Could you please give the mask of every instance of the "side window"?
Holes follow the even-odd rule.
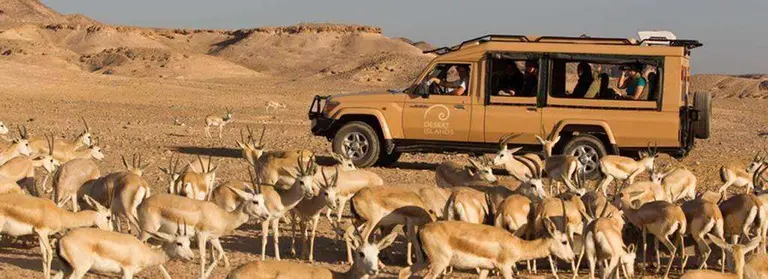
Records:
[[[553,59],[550,96],[556,98],[594,99],[613,100],[650,101],[656,101],[660,96],[660,78],[663,68],[654,59],[612,58],[604,58],[596,57],[591,59],[587,58],[581,59]]]
[[[435,67],[425,78],[422,82],[422,93],[427,93],[430,95],[469,96],[471,69],[470,64],[454,63],[442,63],[435,66]]]
[[[510,58],[501,55],[491,58],[489,96],[512,97],[536,97],[538,92],[539,68],[539,59],[514,58]]]

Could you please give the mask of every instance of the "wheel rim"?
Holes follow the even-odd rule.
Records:
[[[359,159],[363,157],[368,152],[370,144],[368,139],[362,133],[358,132],[352,132],[347,135],[343,140],[342,145],[342,150],[344,154],[350,158],[355,159]]]
[[[591,146],[587,145],[579,145],[571,151],[571,155],[577,157],[580,162],[584,168],[585,173],[590,173],[596,170],[599,166],[599,155],[596,149]]]

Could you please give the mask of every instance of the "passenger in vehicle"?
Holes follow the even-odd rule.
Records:
[[[514,96],[517,94],[522,92],[524,86],[525,78],[524,74],[519,70],[514,61],[511,61],[506,65],[505,70],[499,80],[499,89],[497,93],[500,96]]]
[[[525,78],[523,89],[523,93],[522,96],[538,96],[538,61],[526,61]]]
[[[592,99],[597,97],[599,93],[601,86],[602,79],[601,78],[601,73],[602,67],[598,64],[596,69],[592,71],[591,76],[592,74],[592,81],[584,96],[584,98]],[[608,84],[608,80],[606,77],[606,87]]]
[[[593,76],[592,67],[586,62],[580,62],[577,67],[578,79],[577,83],[573,91],[570,95],[571,98],[584,98],[587,92],[592,85],[597,79]]]
[[[469,75],[469,67],[462,65],[457,65],[448,70],[446,77],[444,80],[436,77],[430,78],[429,82],[436,84],[444,88],[445,95],[454,95],[458,96],[463,95],[466,93]],[[458,73],[458,77],[451,77],[456,75],[452,73],[454,69]]]
[[[647,81],[642,75],[643,64],[636,64],[622,69],[622,73],[618,81],[617,87],[620,89],[626,89],[626,94],[621,96],[625,99],[639,100],[647,83]]]
[[[599,75],[599,92],[598,90],[599,99],[615,99],[618,97],[620,97],[615,90],[609,87],[609,82],[610,78],[608,74],[607,73],[603,73]]]

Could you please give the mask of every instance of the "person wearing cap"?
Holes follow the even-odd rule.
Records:
[[[525,79],[523,89],[523,96],[538,96],[538,61],[534,61],[530,60],[531,61],[526,61],[525,75]]]
[[[621,76],[618,81],[617,87],[620,89],[626,89],[626,94],[622,95],[625,99],[638,100],[642,94],[644,89],[647,84],[647,80],[641,75],[643,67],[641,64],[635,64],[623,70]]]

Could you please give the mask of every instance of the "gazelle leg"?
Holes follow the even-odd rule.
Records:
[[[47,251],[46,247],[44,243],[47,240],[44,240],[42,234],[39,234],[39,243],[41,252],[44,278],[50,278],[49,269],[48,271],[47,262]]]
[[[272,224],[273,236],[274,245],[275,255],[276,260],[281,260],[280,256],[279,245],[279,219],[274,219]]]
[[[548,258],[550,265],[551,270],[553,275],[554,275],[554,278],[558,279],[559,277],[557,274],[557,268],[556,263],[553,259],[551,255],[549,255]]]
[[[297,225],[295,220],[297,217],[295,213],[290,214],[293,216],[294,221],[291,222],[291,233],[292,235],[290,247],[290,254],[295,257],[297,255],[296,250],[296,240],[298,236],[298,232],[296,227]]]
[[[316,215],[312,220],[310,238],[309,243],[310,241],[309,248],[309,260],[310,262],[314,262],[314,257],[313,259],[314,251],[314,244],[316,235],[317,225],[318,225],[320,216]]]
[[[644,229],[643,227],[641,236],[642,235],[641,239],[642,243],[642,263],[643,269],[646,269],[647,268],[646,264],[647,246],[647,231],[645,227]]]
[[[261,253],[262,251],[261,259],[262,261],[266,260],[266,248],[268,239],[269,231],[269,225],[271,221],[272,220],[267,220],[262,222],[262,246]]]
[[[671,254],[665,273],[664,278],[668,278],[668,276],[675,258],[677,251],[677,247],[666,237],[662,237],[660,240],[666,248],[670,251],[670,256]],[[658,251],[658,246],[657,249]]]
[[[200,257],[200,263],[201,267],[200,272],[200,278],[206,278],[206,268],[205,268],[207,256],[206,252],[207,236],[208,235],[202,234],[198,234],[197,236],[198,242],[198,246]]]
[[[218,258],[220,259],[218,260],[223,260],[225,268],[229,268],[230,264],[229,260],[223,248],[219,239],[215,238],[216,239],[211,239],[212,249],[215,249],[219,254]]]
[[[171,277],[166,268],[162,264],[158,266],[162,274],[164,279],[171,279]]]
[[[210,138],[211,137],[210,133],[209,129],[210,131],[210,126],[206,126],[205,129],[205,133],[207,138]]]
[[[614,179],[614,177],[610,175],[606,175],[606,177],[602,180],[600,184],[596,189],[600,189],[606,197],[607,195],[607,187]]]
[[[659,246],[659,239],[656,237],[654,237],[654,246],[656,257],[656,267],[655,272],[657,273],[660,271],[661,267],[661,256]]]
[[[486,279],[488,275],[489,271],[488,269],[483,269],[478,271],[479,274],[478,279]]]
[[[224,125],[220,125],[219,128],[219,139],[222,139],[222,136]]]

